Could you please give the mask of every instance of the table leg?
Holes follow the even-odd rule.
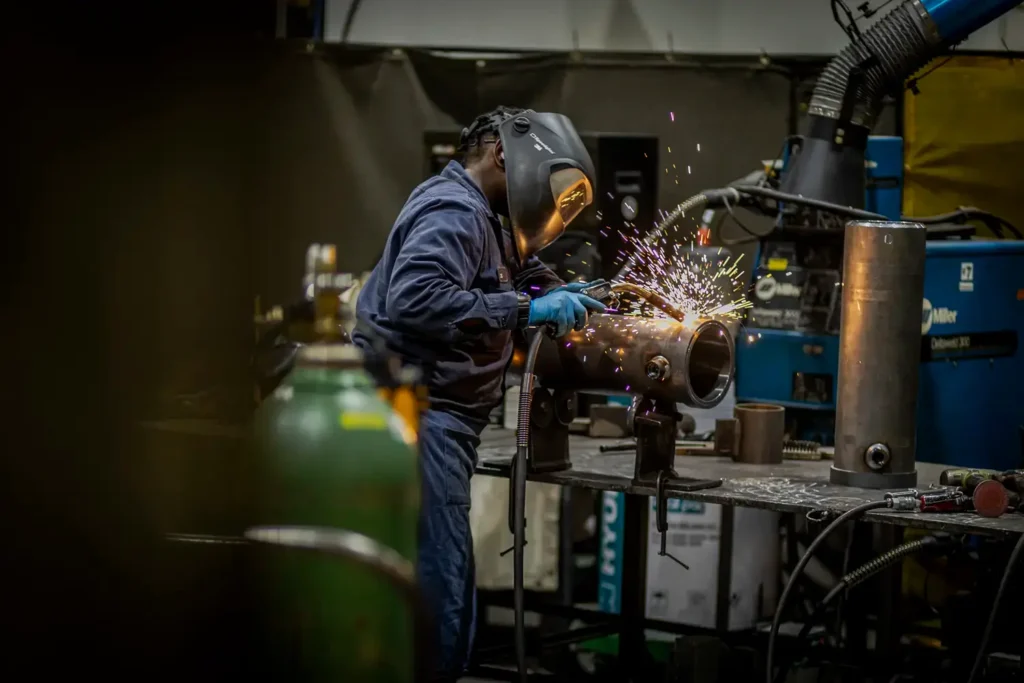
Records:
[[[886,570],[875,579],[875,595],[879,596],[877,611],[876,640],[876,650],[886,663],[886,668],[898,662],[902,651],[900,640],[902,635],[901,610],[903,564],[899,563]],[[876,555],[880,555],[893,549],[903,543],[903,528],[885,525],[872,525],[876,528],[877,540]]]
[[[873,603],[869,600],[852,599],[844,602],[845,640],[845,645],[851,661],[855,661],[866,653],[867,649],[868,617],[868,609]],[[873,524],[861,522],[853,522],[850,531],[853,535],[850,557],[850,570],[860,566],[870,560],[873,555]]]
[[[626,493],[625,500],[623,546],[623,567],[620,612],[622,618],[619,635],[619,653],[618,662],[621,680],[643,680],[649,657],[646,647],[644,627],[646,596],[647,555],[649,540],[649,528],[648,519],[650,498]]]

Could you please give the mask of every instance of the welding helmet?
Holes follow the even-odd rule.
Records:
[[[564,115],[527,110],[504,121],[499,127],[506,174],[509,221],[518,258],[523,261],[558,238],[573,219],[593,201],[595,173],[591,158],[571,121]]]

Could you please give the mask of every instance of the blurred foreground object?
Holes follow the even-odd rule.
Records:
[[[389,386],[385,397],[364,367],[361,350],[347,343],[339,294],[352,280],[334,273],[336,251],[330,244],[311,246],[307,269],[313,276],[312,319],[305,322],[314,342],[302,347],[289,340],[294,350],[294,369],[282,368],[284,376],[256,410],[253,427],[254,467],[257,471],[251,528],[245,534],[260,546],[258,590],[265,642],[273,644],[275,673],[318,680],[413,681],[415,662],[424,660],[414,652],[415,627],[410,568],[415,566],[417,526],[420,496],[415,427],[419,404],[412,386]],[[309,544],[316,540],[345,541],[341,546]],[[392,398],[408,415],[402,416],[392,407]]]

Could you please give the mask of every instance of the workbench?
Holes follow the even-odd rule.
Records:
[[[624,439],[599,439],[570,436],[571,470],[528,475],[528,480],[572,487],[625,493],[622,589],[619,615],[606,615],[565,605],[557,606],[554,612],[595,625],[576,630],[580,637],[565,634],[557,636],[557,644],[576,642],[603,632],[619,634],[618,680],[648,680],[651,671],[639,663],[649,661],[643,629],[653,629],[684,634],[695,630],[649,619],[645,617],[649,498],[657,495],[653,485],[633,481],[635,452],[600,452],[600,446],[625,443]],[[754,465],[737,463],[728,458],[710,455],[676,456],[674,469],[680,477],[723,480],[719,487],[686,492],[668,482],[665,492],[668,497],[723,505],[723,516],[734,507],[752,507],[791,513],[830,512],[838,515],[863,503],[882,499],[884,492],[829,484],[830,460],[790,460],[777,465]],[[985,518],[972,513],[925,514],[880,510],[867,513],[862,519],[887,525],[897,539],[900,527],[913,527],[962,534],[974,534],[1009,538],[1024,533],[1024,514],[1009,513],[997,518]],[[508,479],[515,448],[515,431],[489,426],[481,436],[476,474]],[[949,466],[918,462],[918,488],[925,489],[937,484],[940,472]],[[899,635],[894,624],[879,623],[879,639],[898,643]],[[884,604],[899,598],[898,574],[890,594],[878,596]],[[480,670],[495,676],[497,671],[483,665]],[[728,600],[728,591],[720,591],[719,601]],[[893,604],[881,608],[892,614]],[[728,614],[727,603],[719,615]],[[724,633],[721,621],[717,633]]]
[[[788,460],[778,465],[753,465],[737,463],[726,457],[701,456],[676,456],[675,469],[679,476],[701,479],[722,479],[722,486],[696,491],[682,491],[668,483],[666,487],[669,497],[732,506],[751,507],[786,512],[806,512],[820,510],[841,513],[865,502],[882,499],[883,491],[829,484],[830,460]],[[531,475],[528,480],[605,491],[616,491],[650,497],[656,494],[653,485],[633,483],[634,452],[601,453],[599,446],[624,443],[622,439],[596,439],[579,436],[570,436],[572,468],[565,471]],[[868,512],[863,519],[888,524],[966,534],[1004,535],[1024,533],[1024,514],[1009,513],[997,518],[985,518],[973,513],[922,514],[883,510]],[[507,478],[515,448],[515,432],[489,426],[482,435],[478,455],[477,474]],[[950,466],[918,462],[918,489],[937,486],[940,472]]]

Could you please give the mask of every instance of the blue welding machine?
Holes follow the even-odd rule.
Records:
[[[948,240],[927,243],[925,297],[922,306],[922,354],[917,426],[917,457],[919,461],[1003,470],[1024,467],[1024,353],[1018,347],[1024,328],[1024,241],[996,240]],[[838,336],[842,250],[842,235],[792,235],[781,229],[762,243],[757,255],[750,298],[753,304],[737,343],[736,396],[739,401],[771,402],[785,406],[792,436],[832,444],[839,346]],[[867,209],[897,220],[901,214],[903,158],[901,137],[871,137],[867,149]]]

